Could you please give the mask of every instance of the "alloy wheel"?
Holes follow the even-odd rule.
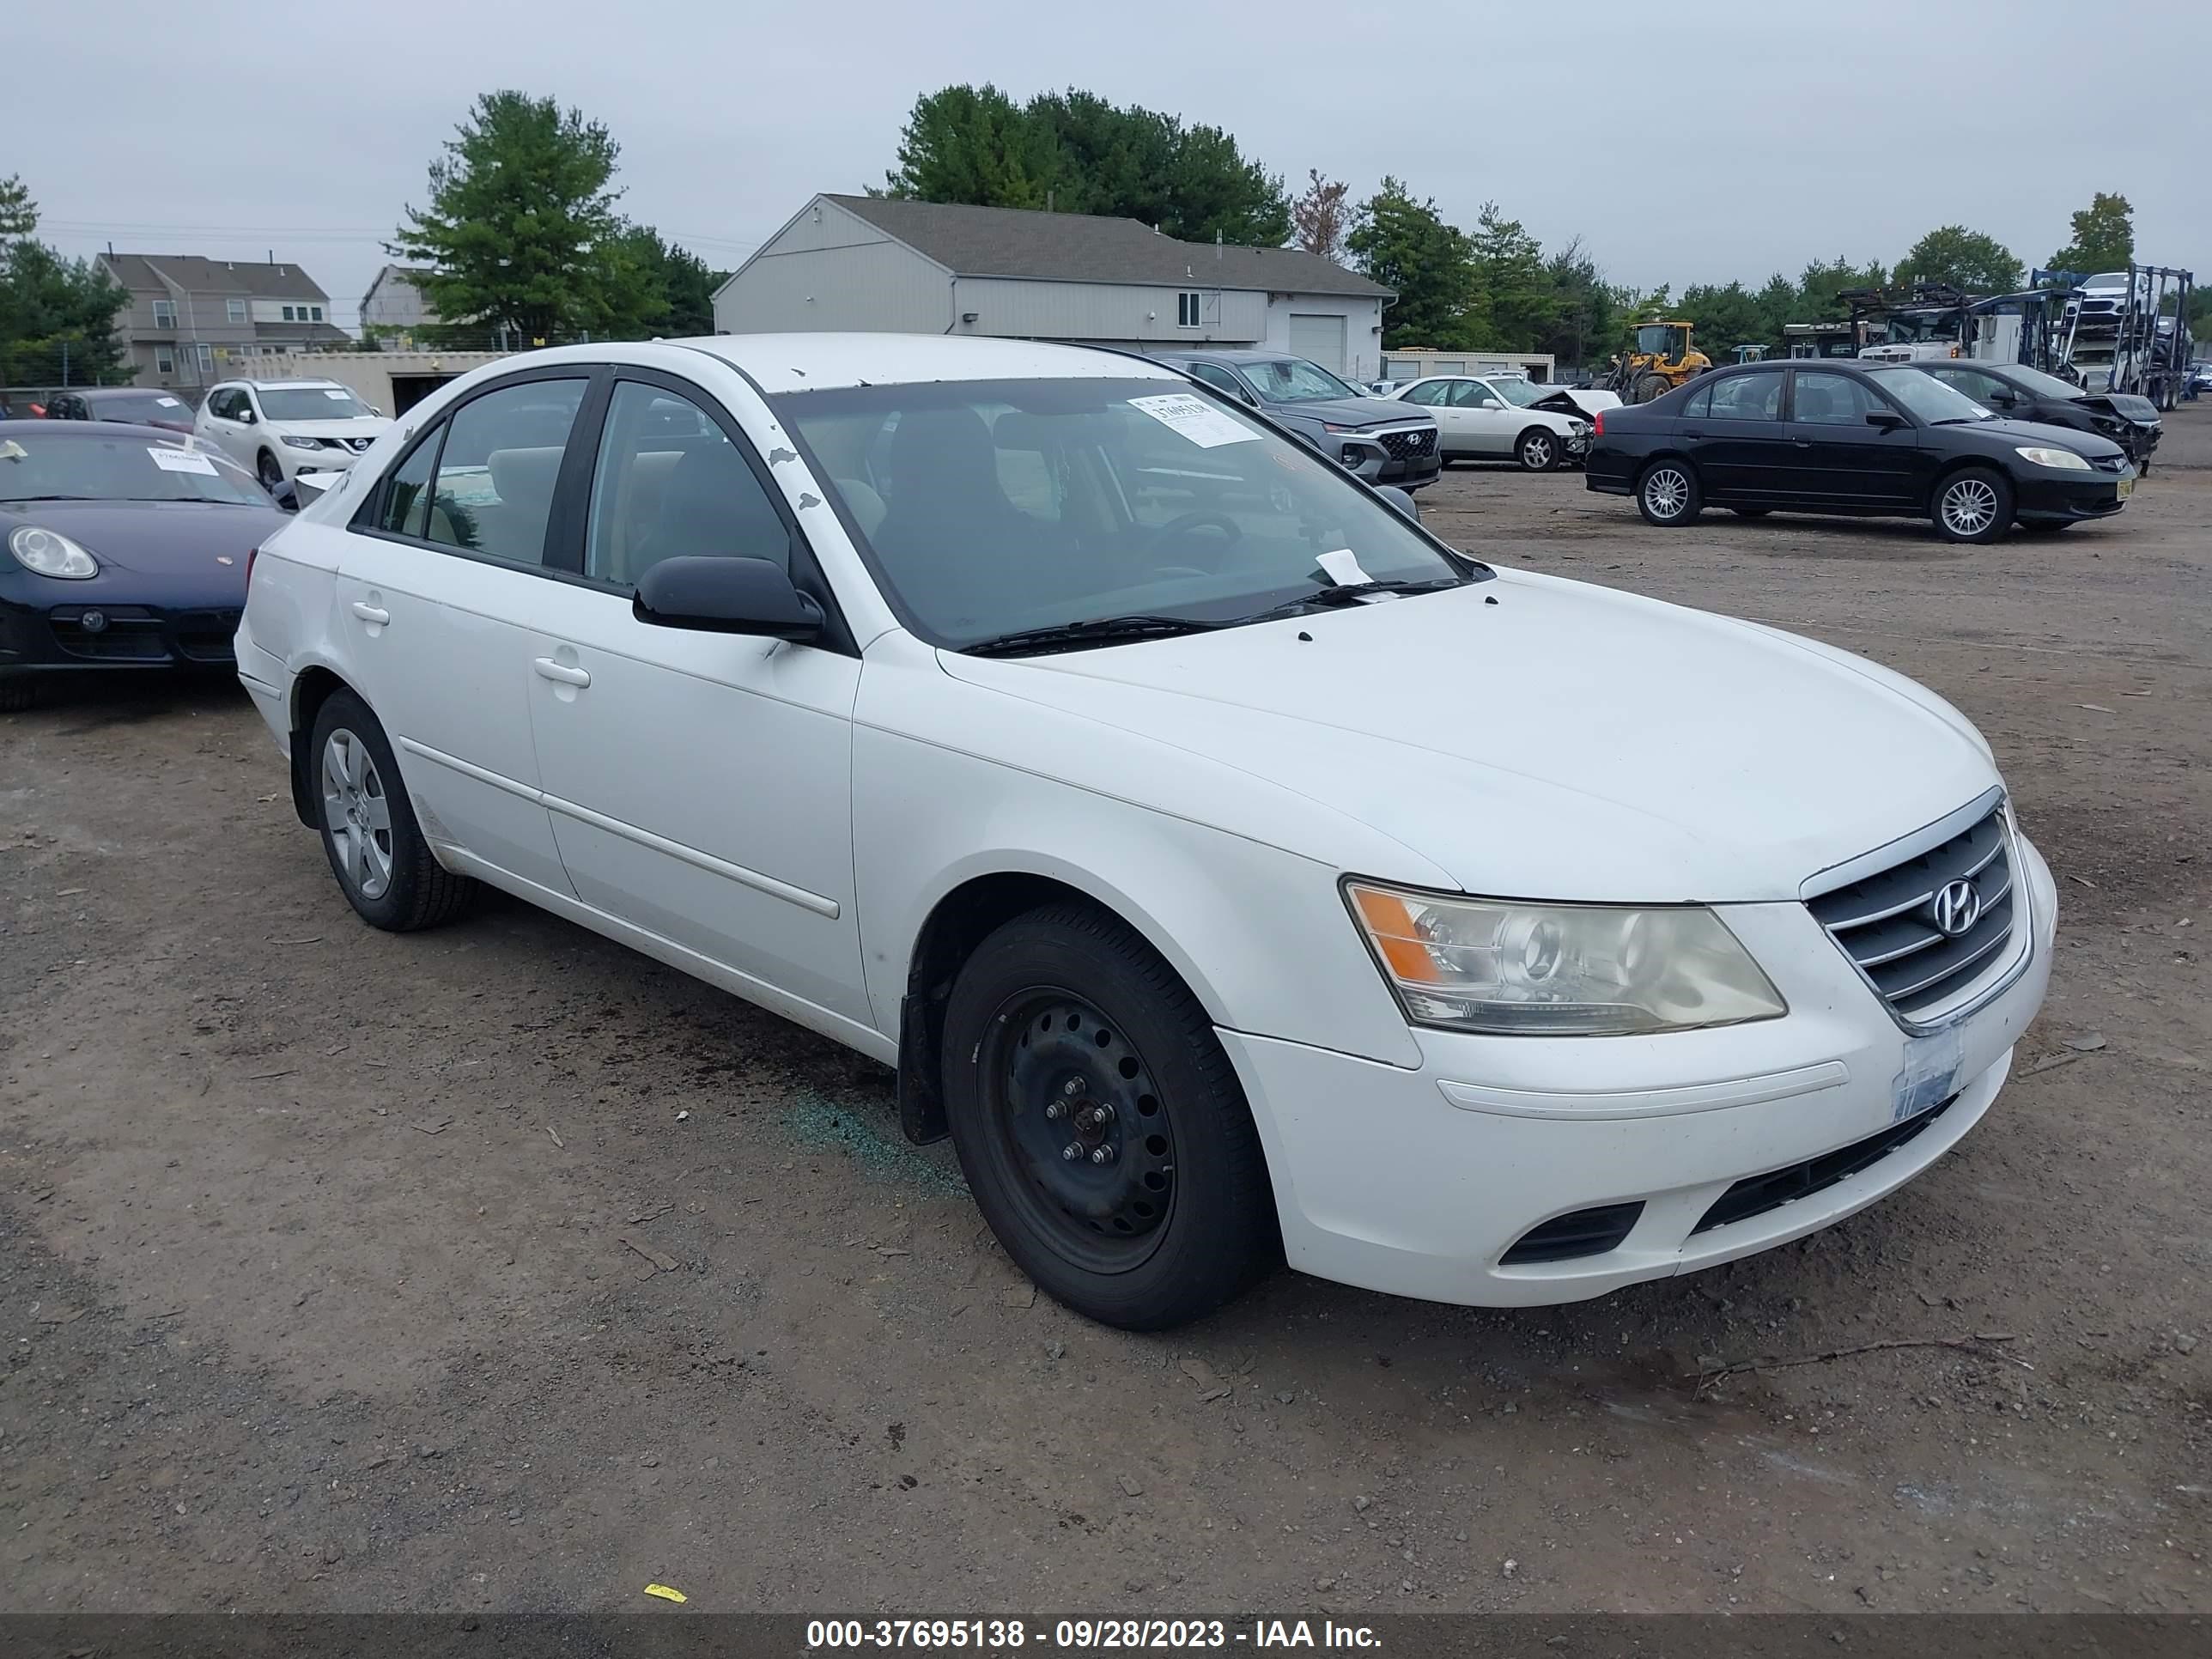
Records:
[[[1688,480],[1683,473],[1673,468],[1662,468],[1653,472],[1645,482],[1645,499],[1648,508],[1656,519],[1672,519],[1680,515],[1686,506],[1689,492]]]
[[[1970,538],[1986,532],[1995,518],[1997,503],[1995,489],[1984,480],[1969,477],[1956,481],[1945,490],[1942,509],[1946,527],[1959,537]]]
[[[1041,988],[1008,999],[992,1023],[981,1070],[986,1088],[991,1156],[1007,1174],[1006,1188],[1033,1232],[1065,1260],[1093,1273],[1126,1273],[1154,1254],[1176,1200],[1176,1148],[1168,1108],[1145,1060],[1118,1027],[1086,1000],[1064,991]]]
[[[1540,436],[1533,436],[1524,441],[1522,447],[1522,465],[1528,470],[1547,470],[1552,464],[1553,452],[1551,440]]]
[[[330,732],[320,763],[325,823],[337,849],[345,879],[362,899],[373,901],[382,897],[391,886],[394,854],[389,799],[374,758],[365,744],[353,732],[341,727]]]

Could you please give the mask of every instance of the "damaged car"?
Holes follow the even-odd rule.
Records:
[[[1918,364],[1926,372],[2005,419],[2063,428],[2106,438],[2123,449],[2139,473],[2148,472],[2152,457],[2162,437],[2162,422],[2157,406],[2148,398],[2128,393],[2092,392],[2024,365],[1962,361]]]

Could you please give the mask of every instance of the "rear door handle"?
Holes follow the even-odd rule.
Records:
[[[582,668],[562,664],[550,658],[539,657],[532,660],[535,672],[541,678],[561,684],[580,688],[590,686],[591,674]]]
[[[358,618],[368,623],[381,625],[388,624],[391,620],[390,613],[386,610],[362,601],[354,601],[350,607],[353,614]]]

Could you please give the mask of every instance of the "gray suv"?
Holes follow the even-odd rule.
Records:
[[[1311,362],[1284,354],[1249,349],[1161,350],[1149,355],[1240,402],[1256,408],[1370,484],[1393,486],[1410,491],[1435,481],[1442,471],[1438,430],[1433,420],[1416,414],[1407,404],[1367,396]]]

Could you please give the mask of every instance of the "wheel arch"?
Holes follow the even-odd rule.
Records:
[[[294,677],[289,698],[289,772],[293,803],[301,822],[308,828],[319,828],[313,804],[313,763],[310,738],[319,710],[331,696],[342,690],[357,696],[360,693],[333,670],[318,662],[304,667]]]
[[[1146,915],[1124,896],[1069,878],[1069,872],[1008,867],[967,876],[943,893],[929,908],[908,953],[908,972],[900,1011],[896,1092],[902,1127],[909,1140],[921,1145],[943,1139],[948,1133],[942,1094],[941,1048],[946,1000],[960,969],[986,938],[1006,921],[1050,903],[1073,902],[1093,907],[1130,927],[1153,948],[1216,1021],[1220,1018],[1218,999]]]

